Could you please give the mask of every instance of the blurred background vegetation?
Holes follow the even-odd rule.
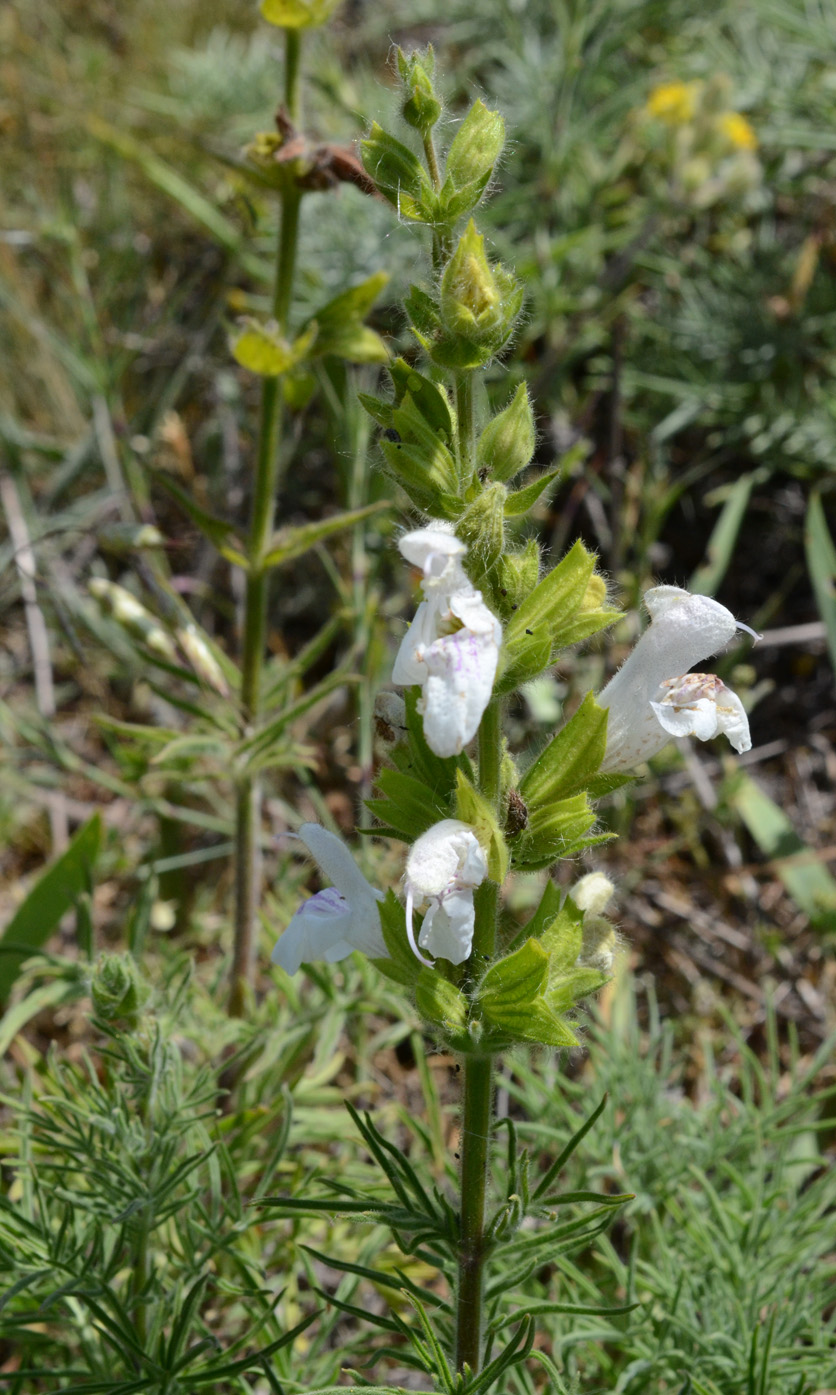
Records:
[[[833,973],[836,725],[836,8],[826,0],[489,0],[348,1],[306,45],[304,128],[308,140],[350,146],[373,120],[392,117],[390,47],[433,44],[447,88],[449,129],[476,94],[503,111],[511,138],[481,226],[527,285],[526,322],[509,358],[494,367],[488,389],[498,403],[525,377],[536,401],[541,466],[578,445],[561,486],[536,523],[557,554],[578,535],[599,552],[614,594],[633,612],[646,585],[665,580],[713,594],[766,638],[719,661],[749,705],[755,750],[737,761],[718,749],[663,753],[650,773],[602,808],[602,822],[623,836],[593,859],[618,882],[623,972],[602,1003],[591,1058],[568,1066],[578,1094],[558,1114],[609,1085],[625,1126],[588,1164],[638,1198],[608,1250],[573,1261],[616,1302],[637,1263],[651,1323],[575,1335],[554,1317],[549,1349],[574,1373],[617,1390],[677,1389],[697,1369],[705,1391],[812,1391],[836,1383],[829,1336],[816,1330],[824,1289],[770,1351],[769,1322],[813,1269],[826,1281],[818,1247],[821,1130],[831,1144]],[[0,608],[0,921],[7,923],[48,860],[99,810],[104,824],[95,882],[76,901],[76,918],[14,984],[2,1033],[5,1090],[83,1096],[89,981],[83,955],[103,948],[135,950],[153,983],[160,1020],[181,1032],[189,1070],[220,1069],[205,1043],[238,1053],[248,1082],[225,1126],[226,1170],[195,1174],[216,1201],[235,1172],[248,1195],[260,1167],[285,1167],[284,1187],[341,1163],[341,1097],[387,1106],[390,1127],[404,1131],[410,1104],[425,1100],[431,1124],[420,1140],[442,1178],[456,1137],[448,1062],[427,1066],[410,1015],[394,996],[387,1019],[368,968],[316,972],[305,991],[266,972],[248,1023],[224,1023],[217,1007],[228,944],[231,802],[212,746],[191,741],[203,698],[184,662],[167,674],[88,593],[93,576],[126,586],[170,629],[186,604],[215,652],[236,655],[239,600],[226,563],[159,481],[179,483],[208,512],[245,520],[258,414],[258,384],[232,361],[227,340],[238,315],[267,311],[276,211],[240,153],[257,132],[273,130],[281,70],[281,41],[250,4],[9,0],[0,13],[0,118],[5,162],[0,208]],[[350,832],[373,779],[370,696],[387,677],[410,597],[392,542],[394,512],[287,565],[274,588],[268,644],[298,716],[282,735],[266,809],[275,834],[310,816]],[[398,302],[424,266],[419,233],[350,183],[305,199],[295,325],[326,299],[380,269],[391,277],[370,321],[396,351],[413,352]],[[326,361],[292,407],[279,524],[301,524],[387,496],[370,426],[352,400],[378,373]],[[222,1217],[247,1254],[211,1263],[227,1293],[231,1344],[260,1253],[274,1266],[264,1331],[277,1341],[275,1297],[299,1256],[293,1234],[262,1233],[226,1196]],[[563,705],[613,670],[637,632],[632,614],[605,647],[580,655],[513,709],[513,738],[522,747],[557,725]],[[289,916],[308,875],[285,851],[270,853],[264,948]],[[705,1145],[687,1179],[637,1120],[656,1091],[681,1134]],[[761,1220],[786,1165],[802,1222],[796,1271]],[[311,1385],[336,1380],[351,1328],[333,1312],[315,1331]],[[79,1361],[72,1293],[66,1323],[32,1339],[51,1368]],[[36,1272],[60,1222],[28,1197],[26,1263]],[[507,1086],[535,1118],[555,1080],[520,1061]],[[191,1083],[191,1118],[171,1145],[204,1157],[199,1084]],[[284,1091],[295,1092],[302,1150],[283,1163]],[[382,885],[399,877],[398,854],[366,839],[364,855]],[[194,1232],[173,1281],[185,1291],[208,1259]],[[12,1202],[21,1199],[16,1115],[4,1114]],[[689,1274],[677,1338],[656,1304]],[[12,1384],[30,1328],[14,1318],[5,1355]],[[107,1356],[92,1318],[83,1370],[107,1372]],[[51,1041],[69,1060],[59,1088],[38,1055]],[[712,1120],[740,1109],[733,1159]],[[718,1233],[682,1219],[711,1195]],[[163,748],[135,734],[140,723],[183,734]],[[283,1331],[308,1311],[293,1281]],[[78,1213],[79,1254],[102,1220]],[[696,1292],[710,1266],[725,1298]],[[520,913],[538,894],[524,881],[512,893]],[[323,1279],[307,1259],[306,1298]]]

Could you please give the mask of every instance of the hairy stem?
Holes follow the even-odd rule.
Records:
[[[456,1313],[456,1367],[460,1372],[466,1363],[475,1374],[481,1366],[485,1259],[485,1218],[489,1141],[493,1103],[493,1070],[491,1057],[471,1057],[464,1064],[464,1100],[461,1148],[462,1158],[461,1182],[462,1194]]]
[[[274,377],[263,380],[259,437],[247,552],[249,567],[246,581],[242,649],[241,723],[243,735],[255,730],[261,714],[261,685],[265,649],[269,575],[263,564],[273,530],[281,470],[282,395],[280,378]],[[235,853],[236,858],[234,936],[229,1011],[235,1017],[243,1013],[247,990],[254,977],[257,915],[261,885],[261,787],[257,776],[247,771],[239,779],[236,797]],[[281,331],[286,331],[292,296],[297,252],[301,193],[294,184],[282,190],[272,311]],[[289,29],[285,35],[285,71],[284,102],[291,120],[298,118],[300,35]]]
[[[485,1238],[485,1215],[487,1195],[489,1144],[493,1111],[493,1065],[491,1057],[471,1057],[464,1064],[464,1095],[462,1140],[461,1209],[456,1326],[456,1364],[459,1371],[467,1364],[473,1372],[479,1371],[482,1355],[482,1338],[486,1251]],[[502,748],[501,709],[498,701],[492,701],[483,715],[478,736],[480,790],[496,808],[500,798]],[[474,955],[490,959],[495,952],[500,888],[496,883],[486,879],[475,893]]]
[[[457,419],[458,464],[461,479],[468,482],[473,473],[475,461],[475,424],[473,394],[473,373],[468,370],[457,374],[455,380],[455,399]]]

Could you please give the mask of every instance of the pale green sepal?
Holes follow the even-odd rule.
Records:
[[[488,422],[481,434],[477,446],[477,463],[479,467],[488,469],[493,479],[506,483],[530,463],[534,453],[536,439],[534,417],[526,385],[521,383],[509,404]]]
[[[578,1039],[566,1021],[557,1015],[542,997],[521,1005],[501,1006],[497,1003],[483,1006],[484,1046],[496,1051],[517,1043],[530,1043],[562,1048],[578,1046]]]
[[[301,29],[321,26],[326,23],[342,0],[261,0],[260,10],[263,18],[272,25],[287,29]]]
[[[476,790],[462,770],[456,769],[456,816],[472,827],[480,844],[485,851],[488,863],[488,877],[499,885],[503,883],[508,872],[509,860],[508,847],[494,811],[482,794]]]
[[[441,1029],[454,1049],[465,1052],[473,1048],[467,1024],[469,1003],[463,993],[435,970],[421,967],[415,985],[416,1006],[422,1017],[436,1027]]]
[[[482,570],[489,571],[502,555],[504,544],[504,520],[507,495],[504,485],[496,483],[485,486],[467,507],[461,517],[456,530],[457,536],[467,543],[471,553],[477,557]]]
[[[425,422],[443,442],[448,444],[453,440],[454,424],[450,406],[443,388],[436,384],[416,370],[402,358],[397,358],[389,365],[388,370],[394,384],[397,406],[408,392]]]
[[[513,842],[512,862],[515,869],[532,871],[551,866],[557,860],[568,856],[582,847],[609,840],[611,834],[597,835],[591,838],[586,836],[596,817],[585,794],[579,794],[530,811],[528,828]]]
[[[605,755],[608,714],[607,709],[599,707],[593,694],[589,692],[573,716],[546,747],[524,776],[520,785],[520,792],[529,809],[529,813],[541,806],[585,790],[598,771]]]
[[[539,544],[531,537],[522,550],[517,552],[506,550],[498,560],[494,570],[487,579],[486,587],[492,608],[504,622],[510,619],[538,584],[541,560]],[[542,667],[546,666],[550,655],[546,655]]]
[[[421,973],[421,966],[409,945],[406,930],[404,908],[391,888],[379,906],[381,927],[389,958],[373,959],[372,963],[387,977],[409,989],[413,989]]]
[[[583,914],[568,895],[557,912],[540,931],[539,939],[549,958],[549,986],[553,987],[558,978],[573,969],[582,950],[583,940]]]
[[[527,630],[547,630],[552,644],[558,643],[558,635],[575,616],[583,601],[595,564],[595,556],[588,552],[579,539],[553,570],[547,574],[530,595],[520,606],[506,628],[505,637],[509,654],[517,644],[523,648]]]
[[[544,998],[555,1012],[565,1012],[593,993],[598,991],[609,980],[609,976],[592,967],[579,966],[557,978],[550,986]]]
[[[426,471],[444,490],[455,492],[459,486],[458,472],[455,460],[446,442],[449,438],[443,430],[434,428],[427,420],[413,399],[411,393],[407,392],[392,413],[392,423],[403,441],[419,449],[423,453]]]
[[[534,938],[530,938],[516,951],[491,965],[480,984],[479,999],[486,1012],[496,1005],[508,1007],[525,1005],[532,1002],[540,993],[547,979],[549,963],[548,955]]]
[[[404,442],[393,442],[383,438],[380,443],[390,473],[402,487],[418,509],[435,517],[452,520],[457,520],[464,508],[463,502],[440,482],[429,475],[426,466],[426,453],[422,448]]]
[[[537,502],[540,498],[558,479],[562,472],[562,467],[558,467],[539,475],[532,483],[516,491],[510,492],[506,495],[504,511],[506,517],[517,517],[525,515]]]
[[[502,150],[505,139],[505,122],[499,112],[490,110],[478,99],[461,123],[447,154],[445,169],[445,177],[450,180],[457,191],[481,183],[484,189]]]

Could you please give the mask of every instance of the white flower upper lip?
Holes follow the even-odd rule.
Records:
[[[399,542],[400,553],[409,561],[422,568],[424,597],[402,642],[393,669],[393,681],[400,685],[419,684],[424,691],[419,708],[424,718],[424,735],[431,750],[441,757],[457,755],[475,735],[492,692],[502,636],[501,626],[465,573],[460,560],[468,549],[444,524],[438,523],[405,535]]]
[[[739,698],[713,675],[689,674],[688,669],[726,646],[739,628],[754,634],[715,599],[671,586],[659,586],[646,591],[644,601],[652,622],[617,673],[601,693],[598,704],[609,709],[606,755],[601,770],[608,773],[628,770],[657,753],[673,735],[695,735],[703,740],[724,730],[738,752],[751,749],[747,718]]]
[[[432,968],[432,962],[421,954],[418,946],[454,964],[463,963],[471,953],[475,917],[473,891],[487,876],[487,859],[472,827],[461,820],[445,819],[434,825],[415,841],[407,859],[405,880],[406,898],[406,926],[410,945],[421,962]],[[413,911],[428,903],[417,945],[414,938]]]
[[[378,906],[384,895],[368,883],[341,839],[316,823],[306,823],[300,827],[298,835],[318,864],[322,872],[334,885],[317,893],[301,904],[274,948],[270,959],[291,974],[296,973],[302,963],[322,959],[334,963],[358,949],[371,957],[386,957],[387,951],[380,925]]]

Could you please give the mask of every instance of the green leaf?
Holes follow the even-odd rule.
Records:
[[[365,169],[384,197],[393,204],[404,217],[423,222],[433,221],[433,197],[428,178],[420,162],[411,150],[382,129],[378,123],[374,121],[368,138],[361,142],[361,154]]]
[[[423,967],[409,945],[406,933],[404,908],[390,887],[384,900],[378,904],[382,931],[389,957],[385,959],[373,959],[372,963],[387,977],[410,990],[414,988]]]
[[[315,312],[306,323],[306,328],[315,332],[310,353],[314,357],[335,356],[357,363],[387,363],[389,358],[389,352],[380,336],[362,322],[389,280],[387,272],[377,272],[358,284],[342,292]]]
[[[90,890],[93,867],[98,856],[102,839],[102,821],[97,812],[77,833],[65,851],[41,876],[7,925],[0,939],[0,1000],[6,999],[24,961],[44,945],[58,925],[65,913],[71,909],[82,894]]]
[[[379,799],[373,798],[365,801],[367,807],[383,823],[398,830],[406,842],[412,842],[435,823],[449,816],[449,811],[421,781],[394,769],[385,768],[380,771],[377,784],[384,797]]]
[[[296,357],[293,348],[274,326],[268,325],[248,317],[241,328],[235,331],[231,337],[230,344],[231,353],[239,365],[249,371],[265,377],[276,377],[285,373],[296,364]]]
[[[789,893],[816,928],[831,933],[836,931],[836,882],[818,853],[803,842],[783,810],[747,775],[738,773],[733,782],[730,794],[730,802],[740,815],[754,841],[770,860],[773,870],[780,878]]]
[[[172,497],[205,537],[215,546],[219,553],[236,565],[246,569],[248,565],[246,557],[241,550],[232,524],[204,510],[177,484],[167,475],[159,471],[154,471],[154,480]]]
[[[811,496],[806,517],[805,534],[805,547],[809,571],[818,608],[826,630],[827,644],[832,666],[836,671],[836,549],[828,530],[822,501],[818,492],[814,491]]]
[[[371,275],[361,282],[345,290],[329,301],[310,316],[308,323],[316,322],[320,334],[338,328],[348,320],[360,321],[365,318],[389,281],[389,273],[381,271]]]
[[[366,506],[293,528],[289,527],[281,529],[271,539],[262,565],[267,568],[275,568],[294,560],[325,539],[378,513],[389,510],[393,507],[389,501],[380,501]]]
[[[385,429],[390,429],[392,424],[392,403],[371,394],[363,392],[357,392],[357,398],[366,411],[378,425]]]
[[[412,775],[424,784],[434,802],[448,809],[455,788],[458,769],[470,770],[469,762],[465,755],[442,758],[436,755],[427,745],[423,730],[423,716],[418,712],[417,705],[421,697],[421,688],[413,686],[404,690],[408,740],[398,744],[391,753],[391,757],[401,770]]]
[[[491,880],[502,885],[508,872],[509,854],[504,836],[493,808],[485,798],[474,786],[462,770],[458,769],[456,773],[456,791],[457,817],[474,828],[478,841],[487,854],[488,874]]]
[[[520,784],[520,792],[530,812],[545,804],[580,792],[588,787],[590,781],[597,773],[605,754],[608,713],[607,709],[599,707],[593,694],[589,692],[573,716],[552,740],[526,773]]]
[[[478,182],[484,187],[503,148],[505,137],[505,124],[500,112],[490,110],[478,99],[461,123],[448,152],[445,165],[445,177],[449,179],[456,190],[461,190]]]
[[[268,285],[273,275],[270,263],[241,249],[242,237],[239,227],[178,172],[153,152],[146,140],[139,141],[123,130],[110,125],[91,112],[85,119],[86,128],[95,139],[115,150],[122,158],[133,162],[154,185],[174,201],[195,221],[204,227],[219,245],[236,256],[244,269],[257,281]]]

